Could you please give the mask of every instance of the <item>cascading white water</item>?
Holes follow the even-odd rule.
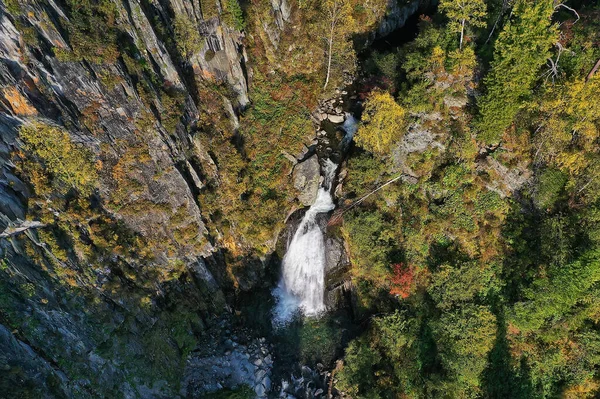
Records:
[[[342,126],[342,128],[346,133],[340,144],[342,150],[346,150],[348,145],[349,145],[358,129],[358,122],[352,114],[347,112],[345,115],[345,120]]]
[[[324,181],[315,201],[305,214],[288,246],[287,251],[283,259],[283,277],[274,292],[278,304],[274,310],[274,324],[287,324],[298,310],[311,317],[325,311],[324,296],[325,264],[326,260],[323,234],[317,222],[317,215],[331,211],[335,208],[330,192],[337,165],[328,159],[325,165]]]

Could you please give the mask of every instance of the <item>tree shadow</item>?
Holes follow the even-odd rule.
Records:
[[[530,399],[536,397],[531,379],[529,366],[523,357],[517,366],[511,355],[508,341],[506,337],[507,327],[506,321],[501,307],[495,306],[497,321],[497,329],[495,345],[489,353],[488,358],[489,363],[487,368],[484,372],[482,380],[483,384],[482,388],[485,398],[494,399],[503,399],[507,398],[518,399]]]

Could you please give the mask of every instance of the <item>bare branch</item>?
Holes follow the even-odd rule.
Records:
[[[573,24],[574,24],[579,21],[580,17],[576,10],[568,6],[563,3],[560,3],[554,7],[555,10],[561,7],[563,7],[569,10],[575,14],[577,18]]]
[[[546,81],[551,76],[554,83],[554,79],[558,78],[558,65],[561,55],[564,50],[563,46],[559,43],[554,44],[556,45],[558,49],[558,53],[557,57],[555,61],[550,58],[549,57],[548,62],[550,65],[550,70],[547,72],[548,76],[546,77]]]
[[[595,179],[595,177],[592,177],[586,184],[577,191],[578,195],[580,193],[590,185]]]

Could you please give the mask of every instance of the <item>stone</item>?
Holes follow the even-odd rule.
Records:
[[[284,157],[294,165],[296,165],[298,162],[297,158],[287,152],[282,150],[281,152]]]
[[[255,386],[254,390],[258,398],[265,398],[266,396],[266,390],[265,386],[260,383]]]
[[[299,191],[298,200],[305,206],[309,206],[313,204],[316,198],[319,189],[320,167],[317,156],[313,155],[305,161],[297,164],[294,168],[293,173],[293,177],[294,187]]]
[[[468,101],[467,97],[463,96],[459,97],[451,96],[445,96],[443,100],[445,105],[449,108],[460,108],[464,107],[467,103]]]
[[[344,117],[343,115],[329,114],[327,115],[327,119],[331,122],[335,124],[340,124],[344,122]],[[341,113],[341,108],[340,111]]]
[[[266,370],[262,369],[257,369],[254,374],[257,381],[262,381],[263,379],[266,375]]]
[[[269,376],[268,375],[263,379],[262,383],[268,392],[269,389],[270,391],[271,385],[271,381]]]
[[[297,164],[297,160],[303,160],[307,154],[311,151],[309,147],[305,145],[303,145],[301,150],[299,152],[296,157],[296,162]]]

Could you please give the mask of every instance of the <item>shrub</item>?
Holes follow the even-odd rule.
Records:
[[[202,49],[203,44],[203,40],[199,32],[197,24],[186,15],[176,15],[174,23],[174,29],[177,48],[180,52],[183,58],[187,59]]]
[[[252,388],[247,385],[242,385],[232,390],[227,388],[225,388],[214,393],[206,394],[204,397],[207,399],[253,399],[256,395]]]
[[[242,10],[237,0],[226,0],[220,4],[224,5],[223,10],[223,19],[225,23],[234,28],[241,31],[245,28],[245,22],[243,18]]]
[[[27,125],[23,125],[19,131],[19,136],[24,142],[24,150],[32,154],[41,164],[42,168],[31,163],[27,163],[31,168],[29,175],[37,194],[49,194],[49,187],[44,187],[45,183],[49,184],[60,194],[66,194],[71,188],[75,189],[84,196],[91,194],[97,179],[97,173],[92,160],[92,154],[85,149],[77,146],[72,142],[68,133],[58,127],[37,122]]]

